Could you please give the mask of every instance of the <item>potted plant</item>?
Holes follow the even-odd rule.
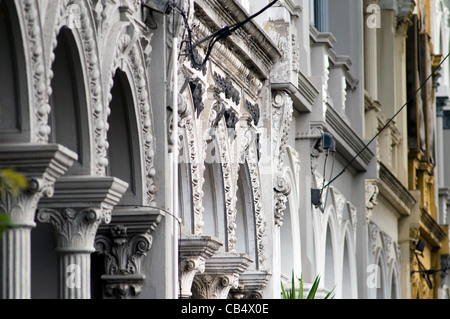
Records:
[[[292,272],[291,289],[287,290],[281,282],[281,287],[283,299],[315,299],[316,293],[319,286],[320,280],[320,276],[316,277],[306,298],[304,298],[304,292],[303,294],[304,286],[302,276],[299,278],[297,278],[299,282],[299,291],[296,296],[295,277],[294,272]],[[334,299],[334,294],[332,295],[334,288],[323,298],[326,299]]]

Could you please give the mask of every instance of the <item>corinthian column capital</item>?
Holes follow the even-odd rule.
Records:
[[[54,183],[60,176],[64,174],[77,158],[75,153],[58,144],[48,144],[38,145],[17,143],[0,145],[0,169],[14,168],[28,179],[28,189],[16,194],[10,189],[4,189],[0,194],[0,211],[6,213],[10,218],[15,227],[6,231],[3,235],[1,250],[3,254],[1,265],[2,281],[3,285],[2,298],[9,299],[28,299],[31,295],[31,267],[30,262],[31,258],[30,237],[31,230],[35,225],[35,213],[39,200],[43,197],[51,197],[54,192]]]
[[[60,258],[60,267],[59,271],[60,281],[59,294],[61,299],[90,299],[90,254],[95,251],[94,245],[95,237],[100,223],[109,223],[111,219],[111,211],[121,198],[122,194],[126,191],[128,184],[116,178],[110,177],[84,176],[70,176],[59,179],[55,184],[55,190],[52,200],[45,199],[40,202],[37,217],[38,221],[47,223],[51,226],[56,244],[55,250]],[[67,278],[68,269],[76,269],[76,282],[81,284],[68,285]]]
[[[149,207],[134,207],[122,206],[114,209],[111,222],[108,226],[104,224],[100,226],[95,242],[96,251],[105,256],[105,273],[101,278],[105,285],[105,291],[106,295],[113,296],[119,299],[124,299],[139,294],[146,278],[141,269],[142,263],[153,245],[153,239],[152,235],[161,221],[164,214]]]

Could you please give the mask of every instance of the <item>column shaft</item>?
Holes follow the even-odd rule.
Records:
[[[59,299],[90,299],[90,253],[75,253],[73,254],[61,254],[59,258],[59,286]]]
[[[31,285],[31,265],[30,258],[31,254],[30,245],[30,228],[16,228],[5,231],[2,236],[2,269],[2,281],[3,285],[2,294],[2,299],[30,299],[31,295],[30,289]]]

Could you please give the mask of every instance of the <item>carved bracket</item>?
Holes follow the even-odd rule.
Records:
[[[283,223],[284,210],[286,209],[286,203],[291,190],[291,187],[287,180],[281,175],[278,175],[276,179],[274,188],[275,194],[275,210],[274,208],[275,225],[281,227]]]

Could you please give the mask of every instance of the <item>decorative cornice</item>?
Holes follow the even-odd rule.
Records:
[[[352,60],[349,56],[337,54],[333,48],[336,42],[335,36],[330,32],[321,32],[316,29],[313,24],[310,24],[310,34],[311,46],[324,45],[326,46],[329,60],[330,62],[330,68],[342,68],[346,78],[347,82],[352,90],[358,85],[359,81],[353,77],[353,76],[350,72],[352,64],[353,64]]]
[[[323,129],[329,129],[330,133],[332,133],[336,143],[336,148],[340,154],[342,154],[346,160],[350,160],[362,150],[361,154],[352,162],[352,166],[359,171],[366,171],[367,166],[375,155],[371,149],[369,148],[362,149],[365,147],[365,143],[341,117],[332,106],[328,106],[326,114],[326,127]]]
[[[329,49],[333,48],[336,42],[336,37],[330,32],[322,32],[318,31],[312,23],[310,23],[310,35],[311,45],[318,45],[323,44],[327,46]]]
[[[389,199],[392,203],[394,207],[398,207],[399,212],[404,216],[408,216],[410,213],[410,211],[416,203],[415,199],[405,186],[398,180],[382,162],[379,162],[379,173],[380,181],[378,185],[383,196]]]
[[[421,234],[425,237],[432,243],[433,247],[441,247],[443,240],[447,237],[446,233],[437,222],[425,209],[421,209],[420,214],[420,222]]]
[[[248,66],[248,68],[257,72],[259,78],[268,78],[268,72],[271,66],[282,56],[277,47],[271,40],[260,26],[253,21],[249,21],[240,29],[235,31],[232,36],[225,40],[228,46],[230,46],[241,61]],[[246,11],[237,1],[229,0],[220,1],[216,0],[199,0],[195,2],[195,13],[198,19],[206,24],[212,32],[216,31],[226,25],[232,25],[244,20],[249,16]],[[251,56],[247,56],[246,52],[252,52]]]
[[[311,112],[313,106],[316,100],[319,95],[319,91],[313,83],[300,71],[298,74],[298,81],[297,86],[291,83],[271,83],[271,88],[274,90],[280,91],[284,90],[290,93],[292,98],[294,107],[300,112]]]

